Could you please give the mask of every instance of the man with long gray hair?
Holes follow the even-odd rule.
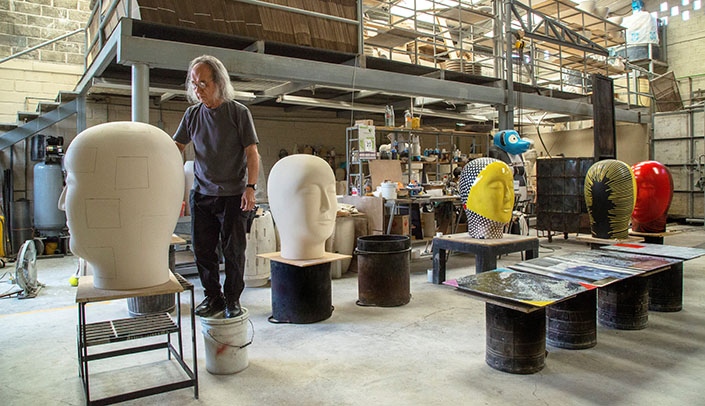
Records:
[[[196,307],[196,314],[202,317],[211,317],[224,310],[225,318],[236,317],[242,313],[239,299],[244,288],[244,272],[246,241],[247,213],[255,208],[255,193],[259,169],[258,140],[251,114],[247,107],[233,99],[234,92],[228,72],[222,62],[213,56],[203,55],[190,62],[186,83],[187,99],[193,104],[187,109],[173,138],[181,151],[192,141],[194,150],[194,184],[190,194],[190,204],[192,219],[192,239],[195,260],[202,285],[205,291],[205,299]],[[218,248],[219,238],[222,244],[225,278],[221,291]]]

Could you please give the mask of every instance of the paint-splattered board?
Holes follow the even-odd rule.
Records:
[[[656,271],[660,271],[673,265],[682,262],[680,259],[624,252],[596,250],[592,250],[560,255],[553,255],[552,257],[572,262],[598,265],[612,268],[627,273],[631,271],[640,271],[644,273],[644,276]]]
[[[640,273],[639,271],[621,270],[617,270],[609,267],[592,264],[577,263],[551,257],[544,257],[526,261],[513,265],[508,266],[512,269],[576,283],[580,284],[587,288],[603,287],[615,282],[634,275]]]
[[[455,287],[464,292],[488,302],[528,313],[538,309],[575,296],[588,290],[585,286],[567,281],[530,273],[520,272],[502,268],[496,270],[445,281],[444,284]]]
[[[640,254],[671,258],[676,258],[682,260],[690,260],[705,255],[705,250],[698,248],[673,246],[667,245],[644,243],[620,243],[601,247],[601,249],[606,250]]]
[[[630,277],[639,275],[644,276],[669,269],[672,265],[680,263],[678,259],[665,258],[638,254],[591,250],[533,259],[509,267],[513,269],[529,272],[582,284],[587,287],[603,287],[617,281]]]

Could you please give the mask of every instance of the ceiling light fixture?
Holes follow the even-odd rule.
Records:
[[[91,87],[99,89],[107,89],[131,91],[131,84],[127,81],[116,79],[94,78]],[[160,93],[167,96],[162,98],[165,100],[171,98],[174,96],[184,96],[186,93],[185,89],[181,88],[175,88],[155,86],[151,85],[149,88],[149,93]],[[253,92],[241,91],[234,91],[234,99],[241,101],[251,101],[255,100],[257,96]]]
[[[384,106],[380,106],[358,103],[353,103],[342,101],[329,100],[289,95],[282,95],[277,98],[277,102],[311,107],[335,109],[342,110],[362,111],[383,114],[385,110]]]
[[[326,108],[340,110],[365,111],[366,112],[383,114],[385,110],[384,106],[356,103],[353,104],[348,102],[320,99],[290,95],[282,95],[277,98],[277,102],[281,103],[311,107]],[[473,114],[453,113],[448,112],[416,107],[413,113],[423,116],[437,117],[455,120],[484,122],[489,120],[487,117]]]

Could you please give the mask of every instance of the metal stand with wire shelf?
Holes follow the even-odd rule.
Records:
[[[174,390],[190,387],[194,387],[194,398],[198,399],[198,383],[195,317],[194,312],[195,302],[193,285],[178,274],[170,273],[170,280],[166,283],[155,287],[132,290],[112,290],[96,289],[93,284],[93,276],[80,276],[76,297],[78,312],[77,343],[79,367],[79,375],[82,380],[87,405],[106,405],[139,398]],[[96,399],[91,399],[89,376],[89,362],[114,357],[156,350],[166,349],[168,360],[174,359],[185,374],[187,378],[176,381]],[[158,313],[129,318],[87,323],[86,305],[90,303],[127,298],[168,294],[177,294],[176,318],[172,318],[168,313]],[[189,311],[192,341],[192,366],[188,365],[184,359],[180,298],[184,290],[190,290],[190,306]],[[89,347],[139,340],[159,336],[166,336],[163,342],[146,342],[130,347],[120,346],[101,352],[89,351]],[[176,348],[170,337],[173,333],[177,335]]]

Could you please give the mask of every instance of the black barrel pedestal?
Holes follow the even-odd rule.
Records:
[[[287,323],[302,324],[313,323],[327,319],[331,316],[333,312],[330,262],[321,264],[303,267],[271,260],[271,285],[272,315],[268,320],[273,323]]]
[[[545,366],[546,322],[546,312],[543,308],[527,313],[492,304],[486,302],[486,362],[490,367],[502,371],[517,374],[530,374],[540,371]]]
[[[356,254],[358,259],[358,299],[357,304],[361,306],[374,306],[387,307],[404,305],[410,301],[410,256],[411,246],[409,237],[400,235],[373,235],[358,238]]]
[[[547,320],[546,343],[554,347],[569,349],[587,349],[595,346],[597,342],[597,289],[592,289],[581,293],[570,299],[548,306],[546,312]]]
[[[683,294],[683,262],[671,265],[670,269],[654,274],[648,277],[649,283],[649,310],[661,312],[677,312],[682,310]]]
[[[649,301],[648,284],[648,278],[636,276],[625,279],[598,289],[598,318],[601,325],[611,328],[625,330],[637,330],[646,328],[648,321],[648,306]]]

